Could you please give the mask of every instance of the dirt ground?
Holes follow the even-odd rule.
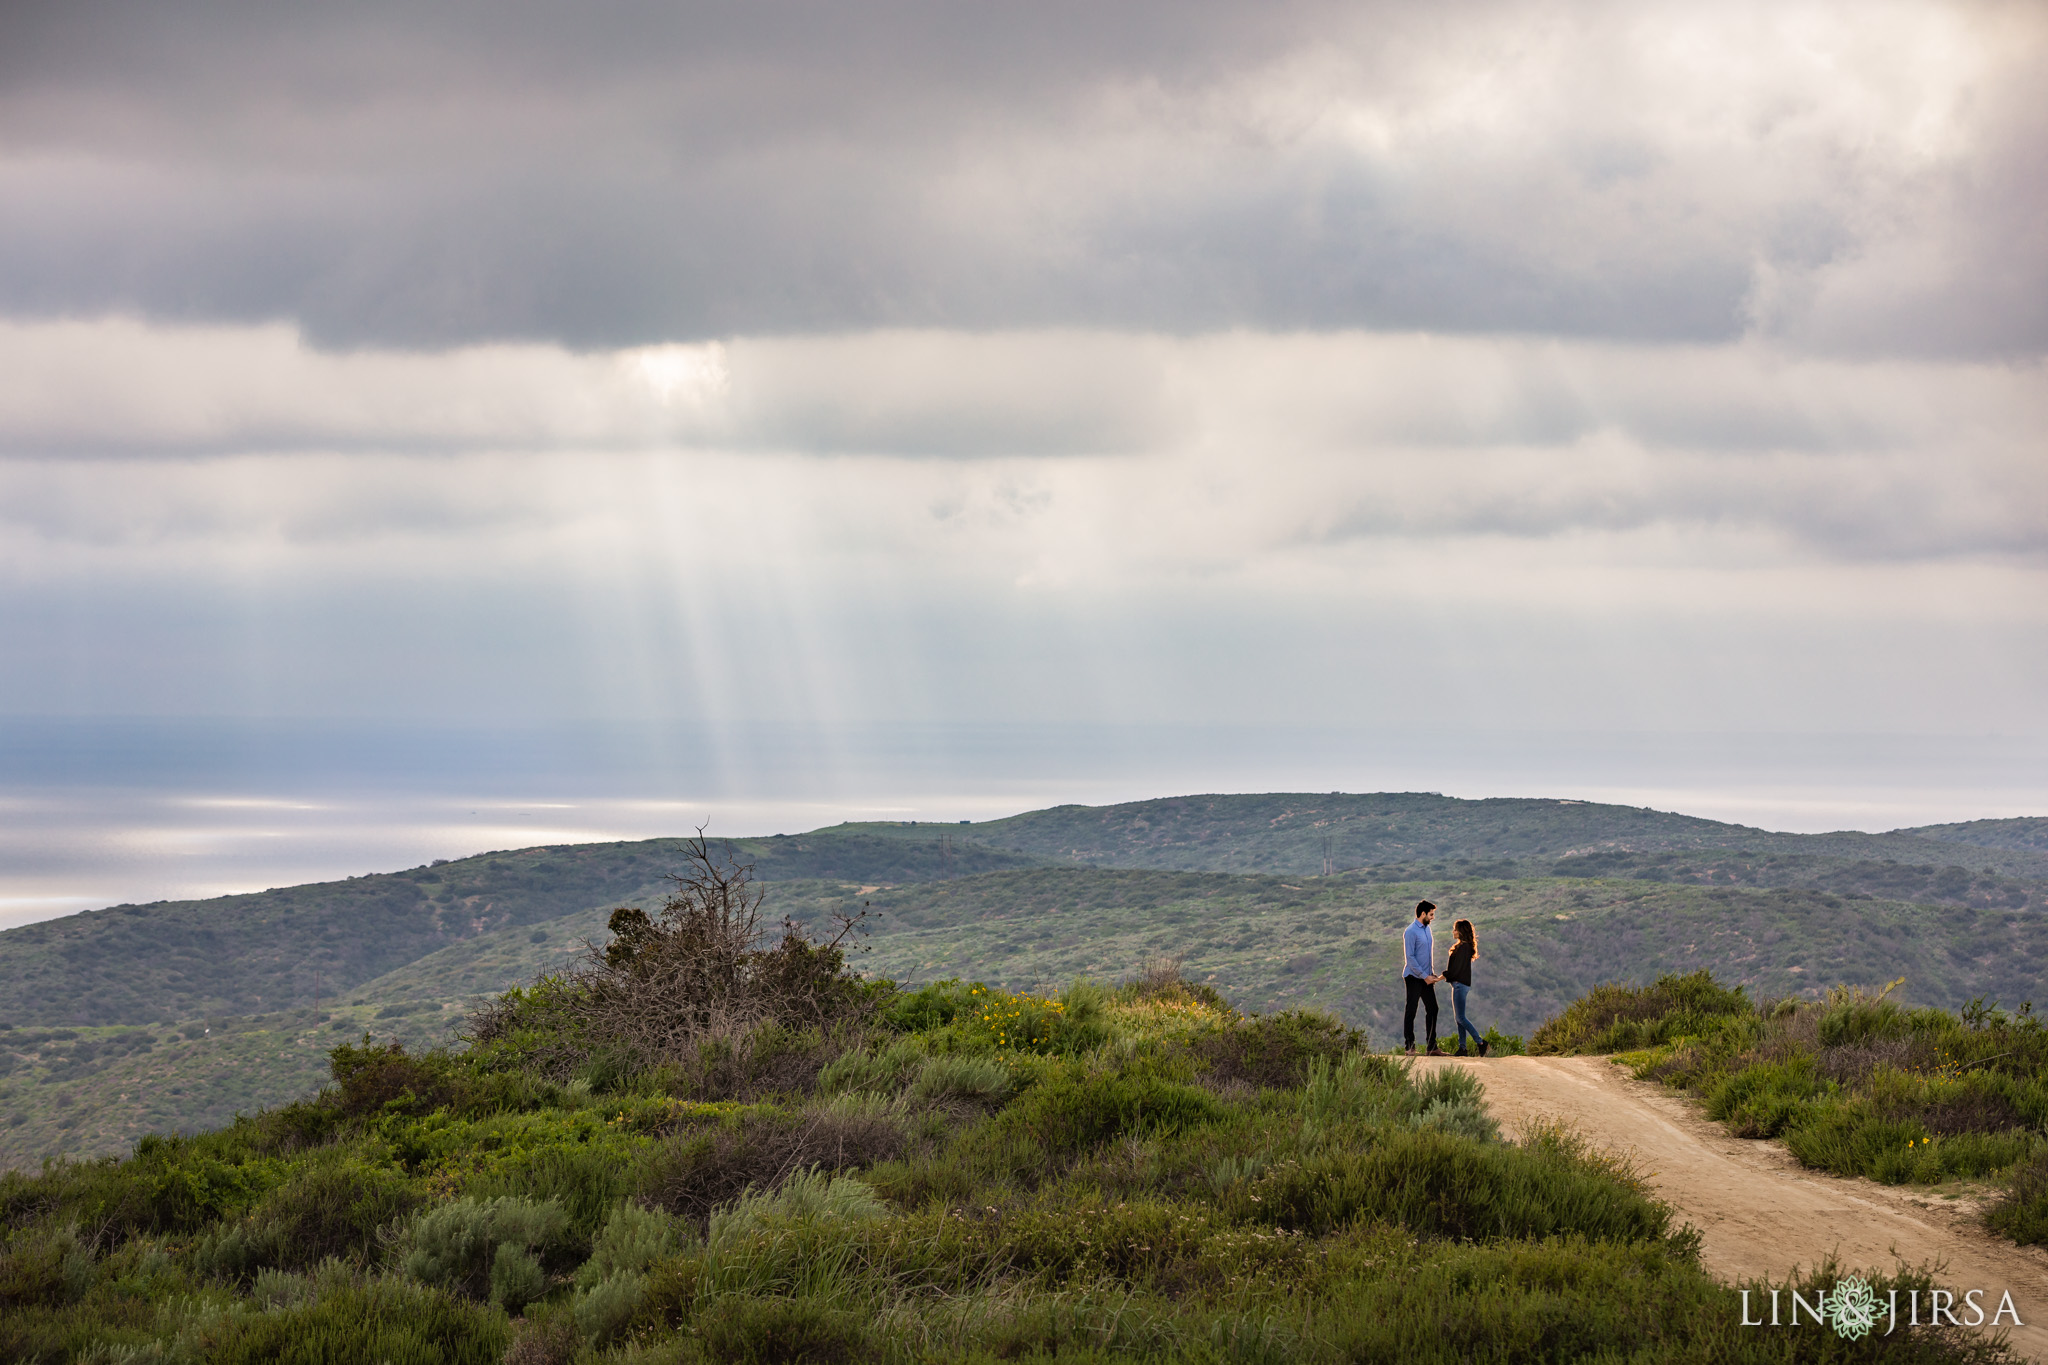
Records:
[[[1420,1060],[1420,1066],[1467,1066],[1482,1078],[1490,1111],[1510,1132],[1531,1119],[1563,1119],[1599,1146],[1630,1157],[1660,1195],[1703,1234],[1703,1264],[1719,1278],[1784,1277],[1796,1267],[1815,1265],[1832,1253],[1845,1269],[1891,1270],[1898,1262],[1939,1265],[1938,1280],[1962,1289],[1992,1288],[1990,1312],[2000,1291],[2010,1289],[2024,1327],[2009,1338],[2017,1349],[2036,1361],[2048,1361],[2048,1251],[2013,1246],[1980,1227],[1973,1202],[1805,1170],[1778,1143],[1732,1138],[1682,1094],[1634,1079],[1606,1058],[1505,1058]]]

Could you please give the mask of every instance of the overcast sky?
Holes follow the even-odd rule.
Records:
[[[2032,3],[917,3],[250,4],[9,5],[0,30],[0,708],[13,714],[698,719],[852,727],[892,721],[1322,725],[1372,729],[2048,735],[2048,7]]]

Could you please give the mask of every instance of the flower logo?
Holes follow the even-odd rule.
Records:
[[[1872,1329],[1878,1316],[1878,1300],[1870,1285],[1859,1276],[1839,1280],[1832,1293],[1823,1296],[1825,1308],[1830,1322],[1839,1337],[1858,1341]]]

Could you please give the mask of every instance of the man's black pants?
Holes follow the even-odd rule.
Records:
[[[1413,976],[1403,976],[1406,987],[1406,1004],[1404,1016],[1404,1041],[1406,1046],[1413,1047],[1415,1040],[1415,1016],[1418,1003],[1424,1007],[1427,1044],[1431,1049],[1437,1046],[1438,1003],[1433,985]]]

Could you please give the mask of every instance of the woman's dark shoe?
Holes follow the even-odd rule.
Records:
[[[1483,1040],[1478,1043],[1478,1056],[1485,1057],[1489,1051],[1489,1044]]]
[[[1471,1055],[1464,1046],[1460,1046],[1454,1055],[1458,1057],[1466,1057]]]

